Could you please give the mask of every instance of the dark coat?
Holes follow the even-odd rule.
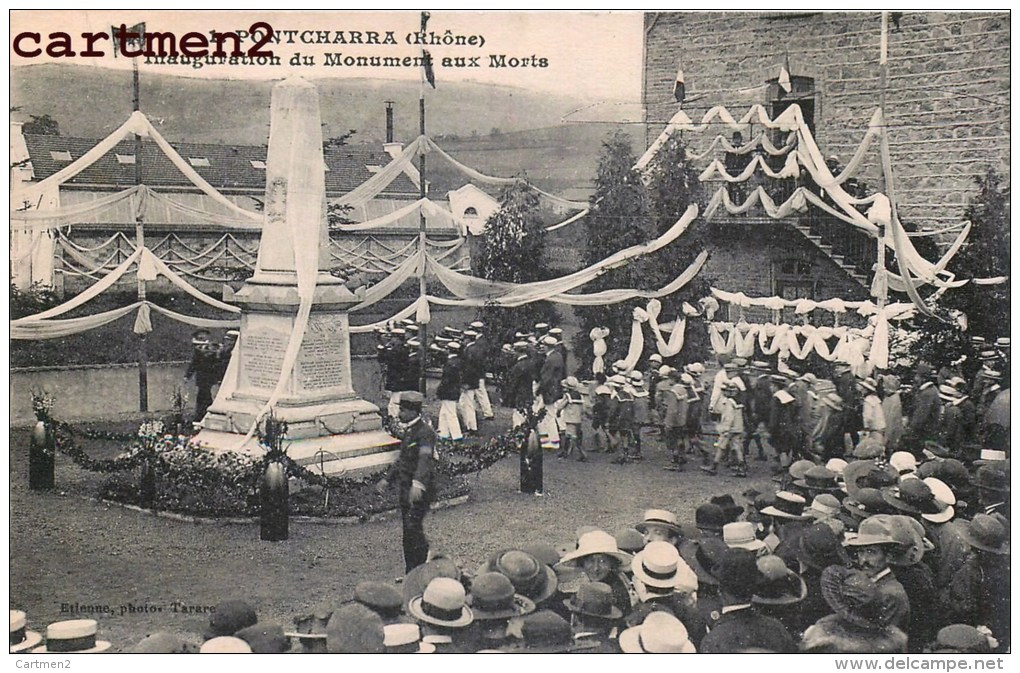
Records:
[[[387,474],[387,481],[397,484],[401,505],[408,505],[410,488],[413,481],[417,481],[425,487],[425,499],[430,502],[434,494],[434,472],[436,433],[432,428],[420,419],[409,427],[402,440],[398,458],[391,466]]]
[[[443,368],[440,382],[437,391],[437,395],[440,400],[449,401],[454,401],[459,400],[461,392],[460,388],[462,381],[463,362],[459,356],[453,356],[448,359]]]
[[[836,654],[902,654],[907,652],[907,635],[901,630],[892,626],[882,629],[867,629],[841,619],[834,613],[823,618],[807,629],[800,646],[801,652]]]
[[[502,400],[505,407],[516,409],[530,409],[533,401],[533,395],[531,362],[526,357],[517,360],[511,367],[507,375],[502,391]]]
[[[477,388],[480,380],[485,377],[485,359],[484,348],[482,344],[478,342],[474,342],[465,347],[463,353],[463,369],[462,373],[463,383],[473,388]]]
[[[918,390],[914,396],[913,410],[910,416],[906,430],[915,440],[934,439],[939,426],[941,408],[937,390],[933,384],[922,390]]]
[[[565,377],[565,365],[563,356],[558,349],[552,348],[546,356],[540,372],[539,383],[539,390],[545,404],[551,404],[562,398],[562,382]]]
[[[714,625],[710,625],[709,633],[703,638],[700,653],[738,653],[750,651],[765,651],[779,653],[792,653],[796,651],[795,643],[786,628],[776,619],[760,615],[752,608],[745,608],[721,615]]]

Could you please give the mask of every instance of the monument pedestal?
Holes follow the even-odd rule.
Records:
[[[359,301],[337,278],[320,273],[305,334],[292,371],[272,408],[275,416],[289,424],[285,442],[290,457],[300,464],[314,464],[327,473],[373,468],[392,462],[398,453],[399,442],[383,431],[378,406],[358,397],[353,388],[351,376],[348,309]],[[234,294],[223,298],[242,307],[240,335],[218,395],[201,423],[202,429],[194,440],[212,450],[227,450],[261,455],[262,451],[255,436],[241,443],[276,388],[300,302],[292,276],[261,273]]]

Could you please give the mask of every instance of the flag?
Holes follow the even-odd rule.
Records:
[[[145,23],[143,22],[126,28],[124,34],[137,34],[137,37],[127,39],[125,44],[144,48],[144,43]],[[113,55],[116,58],[121,50],[118,37],[119,26],[111,26],[110,34],[113,47]]]
[[[685,99],[685,78],[681,63],[678,69],[674,86],[673,93],[675,100],[682,105]]]
[[[424,73],[425,78],[434,90],[436,88],[435,77],[432,62],[432,58],[430,54],[427,50],[422,50],[422,57]]]
[[[778,80],[779,85],[782,87],[785,93],[790,93],[792,90],[788,52],[785,56],[784,63],[781,68]]]

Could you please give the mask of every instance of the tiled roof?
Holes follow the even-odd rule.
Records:
[[[267,148],[262,146],[170,143],[184,159],[208,159],[208,167],[202,162],[191,162],[196,171],[216,189],[228,192],[233,190],[260,193],[265,189],[265,168],[255,168],[252,163],[266,160]],[[364,146],[342,146],[325,149],[325,161],[331,170],[325,172],[327,194],[334,195],[348,192],[373,176],[368,166],[385,166],[391,159],[383,150]],[[43,180],[67,166],[69,162],[56,160],[51,153],[69,152],[72,160],[76,160],[97,144],[98,140],[60,136],[26,134],[25,139],[31,159],[36,181]],[[135,164],[119,162],[117,155],[134,155],[134,138],[125,140],[66,184],[95,187],[125,187],[135,184]],[[154,143],[145,141],[141,144],[142,182],[151,187],[165,187],[194,188]],[[380,196],[405,196],[417,198],[418,189],[405,174],[400,174]]]

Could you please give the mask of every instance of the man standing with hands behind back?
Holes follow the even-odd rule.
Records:
[[[405,570],[409,571],[427,561],[429,546],[424,531],[424,519],[434,496],[434,472],[436,433],[422,418],[422,406],[425,398],[417,391],[405,391],[400,394],[399,409],[399,419],[406,427],[397,461],[391,467],[385,478],[378,483],[377,491],[382,494],[389,486],[391,481],[395,481],[398,488],[402,520],[402,539]]]

